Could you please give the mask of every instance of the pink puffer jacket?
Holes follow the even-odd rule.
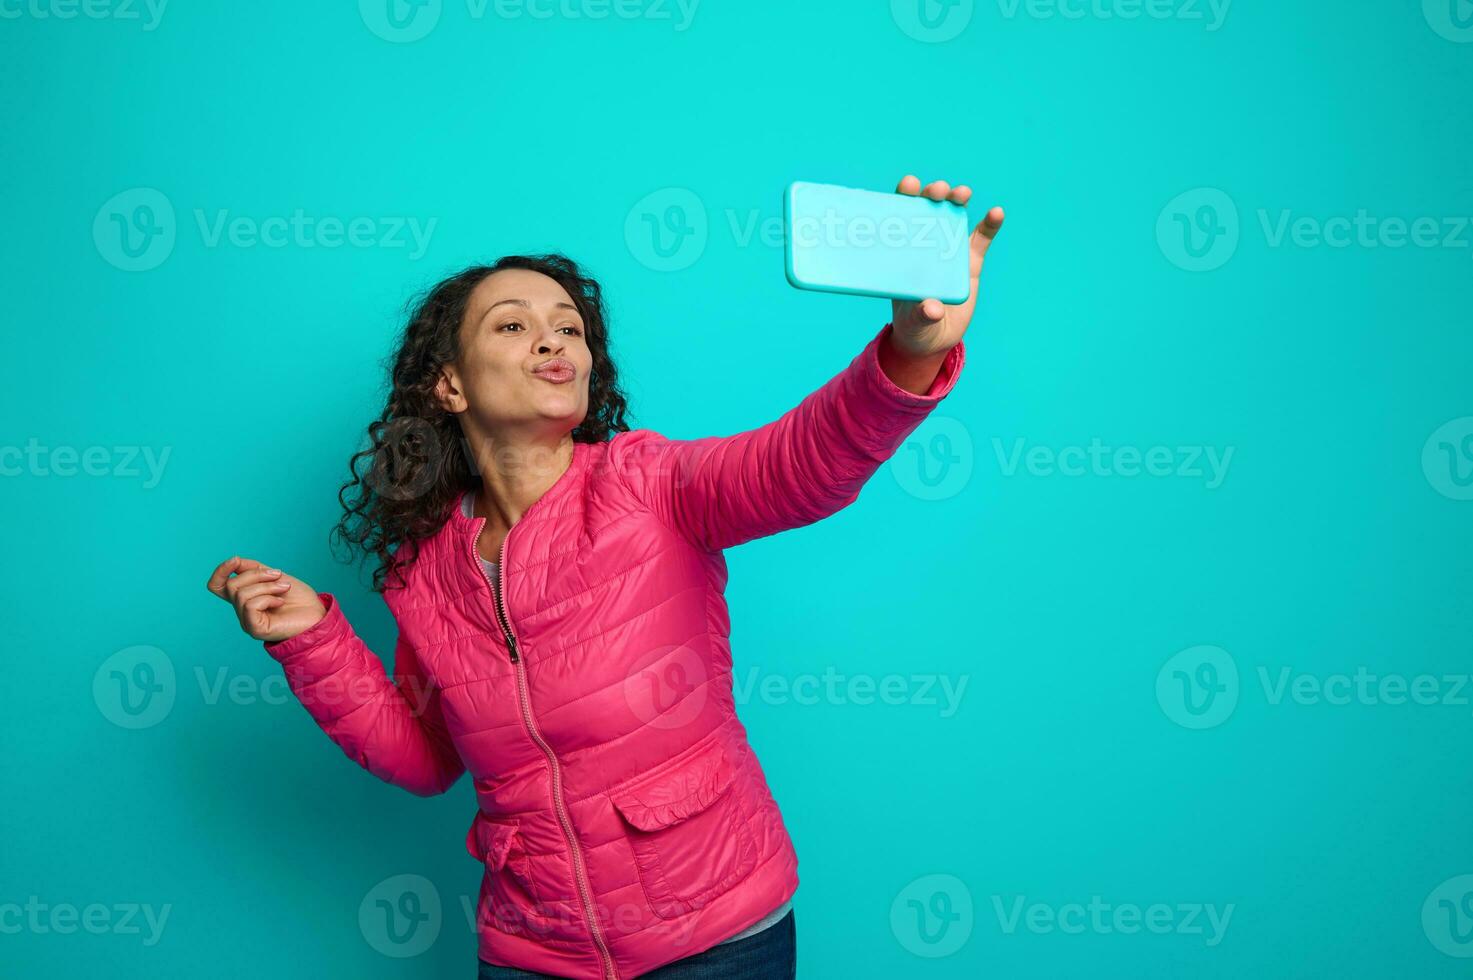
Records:
[[[445,792],[468,767],[479,806],[465,839],[468,850],[484,867],[476,915],[479,956],[488,962],[572,978],[631,979],[729,938],[784,903],[798,888],[797,861],[787,830],[733,705],[724,548],[817,521],[855,501],[862,486],[952,389],[965,359],[961,343],[949,353],[927,395],[907,393],[882,373],[876,353],[891,327],[887,323],[845,369],[773,423],[731,436],[677,441],[646,429],[624,432],[601,444],[577,443],[570,467],[512,528],[502,548],[499,609],[474,547],[484,521],[465,517],[457,500],[440,531],[419,543],[406,587],[383,593],[399,628],[392,682],[328,593],[319,593],[328,611],[324,620],[289,640],[264,644],[319,725],[356,763],[387,781],[424,796]]]

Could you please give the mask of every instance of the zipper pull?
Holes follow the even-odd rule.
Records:
[[[509,648],[511,662],[515,663],[519,662],[519,656],[517,646],[515,639],[510,633],[505,633]]]

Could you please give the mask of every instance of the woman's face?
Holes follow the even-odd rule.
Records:
[[[460,331],[461,356],[458,363],[446,367],[463,402],[457,407],[468,412],[479,429],[485,432],[554,423],[565,433],[577,427],[587,414],[592,355],[586,339],[584,322],[567,292],[554,279],[530,270],[506,269],[489,275],[473,290]]]

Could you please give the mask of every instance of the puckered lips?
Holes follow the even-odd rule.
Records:
[[[565,384],[571,382],[576,376],[576,369],[571,362],[563,358],[554,358],[537,365],[533,370],[533,374],[543,380],[556,384]]]

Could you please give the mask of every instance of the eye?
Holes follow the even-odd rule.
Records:
[[[582,336],[583,332],[579,327],[569,325],[558,329],[567,330],[571,330],[573,336]]]
[[[520,328],[521,324],[517,321],[509,321],[503,324],[497,329],[505,329],[508,327],[516,327]]]

